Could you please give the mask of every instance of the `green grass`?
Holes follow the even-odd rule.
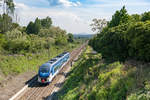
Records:
[[[4,80],[3,79],[0,75],[0,81]]]
[[[143,65],[142,69],[138,66],[125,65],[124,63],[118,62],[113,62],[109,63],[103,59],[102,58],[101,54],[94,54],[96,55],[89,53],[93,50],[89,47],[87,47],[87,50],[81,55],[80,59],[76,62],[71,71],[69,74],[68,78],[65,82],[62,88],[57,94],[59,100],[149,100],[150,98],[149,94],[150,88],[150,69],[147,65]]]
[[[63,52],[64,51],[70,51],[76,47],[80,46],[77,44],[70,44],[72,43],[68,44],[69,45],[58,47],[60,46],[53,46],[49,49],[51,50],[41,50],[41,52],[37,53],[26,53],[23,55],[19,55],[19,54],[15,56],[16,55],[5,55],[1,54],[0,57],[0,69],[5,76],[10,75],[14,75],[25,72],[30,71],[37,71],[40,65],[51,59],[53,57]]]

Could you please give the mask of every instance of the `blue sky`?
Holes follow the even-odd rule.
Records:
[[[27,25],[31,20],[33,21],[36,17],[43,18],[47,16],[49,16],[51,17],[53,21],[53,25],[58,26],[59,26],[64,29],[68,31],[66,32],[79,33],[90,33],[92,34],[91,28],[89,26],[93,18],[104,18],[108,20],[110,20],[112,15],[116,12],[114,11],[121,9],[122,6],[125,5],[127,10],[129,14],[133,14],[137,13],[140,14],[146,11],[150,11],[150,0],[14,0],[16,7],[16,12],[19,17],[19,21],[21,25]]]

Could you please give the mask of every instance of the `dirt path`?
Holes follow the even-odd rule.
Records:
[[[21,74],[13,78],[9,79],[9,82],[7,82],[3,83],[3,84],[0,88],[0,100],[7,100],[18,91],[26,84],[26,81],[32,79],[30,78],[36,75],[36,72],[27,72],[22,74]]]

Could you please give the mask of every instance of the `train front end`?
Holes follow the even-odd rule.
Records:
[[[50,83],[51,77],[51,72],[50,74],[51,70],[51,65],[48,63],[43,64],[39,69],[38,76],[38,82],[43,84],[46,83]]]

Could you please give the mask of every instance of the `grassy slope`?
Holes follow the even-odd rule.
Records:
[[[125,64],[118,62],[109,63],[103,60],[100,54],[94,54],[96,55],[89,53],[93,50],[89,47],[87,49],[79,60],[74,66],[71,71],[69,76],[63,87],[59,92],[57,95],[59,95],[59,99],[62,100],[126,100],[124,99],[133,100],[149,100],[150,98],[149,92],[150,90],[150,69],[148,64],[143,65],[139,63],[134,65],[127,61]]]
[[[14,75],[25,72],[31,70],[37,71],[38,70],[38,66],[39,66],[49,60],[53,57],[62,52],[66,50],[70,51],[74,48],[78,46],[77,44],[68,44],[68,45],[64,47],[65,46],[58,47],[60,46],[56,47],[56,46],[51,47],[49,51],[47,50],[44,50],[38,53],[39,54],[34,54],[28,53],[24,55],[6,55],[0,54],[0,66],[1,74],[2,72],[5,76],[10,75]],[[0,80],[2,80],[2,78],[0,75]],[[49,55],[48,53],[49,52]]]

